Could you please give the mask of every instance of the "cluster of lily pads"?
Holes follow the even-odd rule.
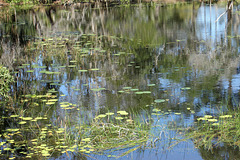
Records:
[[[81,126],[72,128],[72,124],[69,122],[63,127],[59,126],[55,126],[47,121],[49,119],[45,116],[41,117],[25,117],[17,115],[11,115],[9,118],[5,117],[7,120],[19,122],[14,128],[7,128],[2,135],[2,141],[0,144],[2,149],[0,153],[2,154],[6,154],[13,159],[17,157],[33,158],[34,157],[52,157],[52,156],[65,153],[69,154],[76,152],[87,154],[92,152],[97,153],[106,150],[119,150],[125,148],[133,147],[137,145],[141,145],[148,140],[149,132],[149,127],[143,124],[139,124],[135,122],[129,117],[129,113],[125,111],[118,111],[116,114],[111,112],[104,114],[100,114],[94,118],[94,120],[89,123],[79,124]],[[60,103],[61,107],[65,108],[63,105],[69,106],[69,103]]]
[[[131,50],[118,51],[114,50],[118,41],[122,41],[122,38],[110,36],[101,36],[93,34],[75,34],[67,35],[63,34],[45,38],[36,38],[34,43],[32,41],[26,51],[33,59],[27,62],[21,63],[19,59],[15,61],[19,65],[15,73],[21,75],[19,79],[23,81],[29,78],[39,80],[41,84],[31,88],[38,88],[45,87],[47,83],[52,89],[40,94],[35,93],[37,89],[28,90],[29,94],[22,95],[20,102],[24,105],[18,115],[13,113],[10,117],[10,121],[15,121],[13,127],[5,130],[3,135],[4,143],[2,145],[3,151],[7,151],[12,158],[16,157],[20,148],[21,155],[27,158],[40,157],[52,157],[60,154],[81,153],[85,154],[90,153],[103,153],[102,151],[107,150],[111,151],[125,149],[127,154],[143,144],[148,140],[150,127],[149,123],[144,123],[144,121],[138,121],[128,112],[123,110],[96,115],[94,119],[87,120],[79,118],[82,122],[72,122],[67,112],[70,110],[80,112],[81,110],[78,105],[65,101],[61,101],[59,98],[66,95],[60,95],[58,88],[59,86],[71,83],[67,81],[65,83],[63,77],[68,73],[80,76],[90,74],[100,74],[101,70],[99,63],[109,57],[114,61],[113,65],[127,67],[142,68],[134,62],[134,56]],[[152,94],[152,89],[157,84],[147,83],[148,90],[140,89],[136,87],[123,87],[117,92],[123,94],[134,94],[138,97],[142,95],[148,95]],[[53,107],[57,107],[57,112],[61,112],[65,113],[62,121],[50,119],[47,115]],[[153,104],[160,105],[169,101],[169,99],[151,99]],[[105,86],[89,87],[89,90],[95,92],[106,90]],[[155,107],[152,111],[156,115],[163,111]],[[35,114],[31,113],[31,108],[38,108],[39,113]],[[185,87],[180,90],[189,90],[191,87]],[[75,91],[79,91],[79,88],[71,87]],[[163,114],[171,113],[170,109]],[[125,60],[128,55],[129,61]],[[181,113],[174,113],[178,115]],[[130,149],[132,147],[136,148]]]
[[[214,122],[214,123],[211,124],[214,126],[220,125],[218,124],[220,123],[216,123],[219,121],[220,122],[224,120],[226,118],[232,118],[232,115],[223,115],[219,116],[219,120],[215,118],[211,115],[204,115],[206,116],[197,118],[197,121]]]
[[[173,110],[171,109],[169,109],[166,111],[159,108],[153,108],[152,111],[152,115],[160,116],[163,115],[173,114],[177,115],[181,115],[181,113],[179,112],[173,112]],[[188,111],[192,114],[194,114],[196,112],[193,110],[190,109],[192,108],[187,108],[187,112]],[[158,99],[158,101],[162,102],[166,102],[165,101],[164,99]]]
[[[88,144],[88,140],[87,138],[79,140],[74,141],[74,143],[68,138],[69,132],[66,128],[54,126],[53,125],[45,122],[47,124],[41,125],[48,117],[38,117],[34,118],[30,117],[19,117],[16,115],[11,115],[9,119],[14,119],[16,122],[18,118],[20,120],[18,128],[10,128],[6,129],[2,135],[1,149],[1,154],[8,155],[10,159],[14,159],[18,157],[23,157],[32,159],[34,157],[50,157],[59,154],[63,153],[70,152],[69,154],[76,151],[88,153],[94,151],[93,147]]]

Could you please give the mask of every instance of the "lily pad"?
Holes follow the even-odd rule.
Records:
[[[232,118],[232,115],[222,115],[224,116],[219,116],[219,118]]]
[[[107,116],[105,114],[101,114],[96,117],[103,118]]]
[[[125,111],[118,111],[117,113],[121,114],[122,115],[127,115],[129,114]]]
[[[107,115],[113,115],[115,113],[109,112],[107,113],[105,114]]]
[[[139,91],[139,89],[131,89],[129,90],[134,92],[136,91]]]
[[[156,103],[162,103],[166,101],[163,99],[157,99],[153,101]]]
[[[181,88],[181,90],[190,90],[192,88],[188,87],[185,87]]]
[[[144,92],[136,92],[134,93],[139,95],[141,94],[144,94]]]
[[[34,118],[30,117],[22,117],[22,120],[26,120],[24,121],[28,120],[32,120]]]
[[[156,85],[154,84],[148,84],[147,86],[151,87]]]
[[[92,71],[98,71],[100,69],[96,68],[93,68],[88,70]]]
[[[82,141],[88,142],[92,139],[88,138],[84,138],[86,139],[82,139]]]
[[[98,91],[105,90],[105,88],[94,88],[90,90],[94,91]]]
[[[182,113],[175,113],[175,115],[180,115]]]
[[[80,72],[87,72],[89,70],[77,70]]]
[[[215,119],[208,119],[209,122],[217,122],[219,120]]]
[[[19,117],[19,115],[12,115],[9,117],[16,118],[14,117]]]
[[[33,70],[28,70],[27,73],[31,73],[35,71]]]
[[[8,129],[5,131],[12,132],[16,132],[20,130],[17,128],[13,129]]]
[[[204,118],[208,118],[206,119],[211,118],[214,116],[209,115],[205,115]]]
[[[121,120],[125,118],[122,117],[115,117],[116,120]]]
[[[153,92],[150,91],[143,91],[144,94],[149,94]]]
[[[20,124],[23,125],[21,124],[26,124],[28,122],[24,121],[22,121],[18,123]]]

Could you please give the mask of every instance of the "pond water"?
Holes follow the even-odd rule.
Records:
[[[234,8],[231,20],[226,13],[217,21],[218,16],[225,11],[225,4],[217,4],[209,5],[197,3],[191,4],[183,3],[181,4],[163,6],[159,4],[117,5],[108,7],[83,5],[67,7],[53,7],[49,6],[18,8],[1,8],[0,19],[1,63],[12,71],[16,81],[10,90],[11,98],[8,102],[1,101],[1,158],[24,159],[28,158],[49,159],[116,159],[170,159],[236,159],[240,156],[238,151],[224,144],[210,150],[196,147],[193,139],[184,140],[184,130],[197,123],[197,118],[206,115],[216,116],[221,113],[232,111],[238,107],[240,90],[239,19],[238,11]],[[92,120],[101,121],[101,115],[105,118],[105,113],[113,113],[118,117],[126,117],[128,121],[118,119],[113,125],[122,125],[130,121],[137,121],[139,128],[129,135],[130,131],[126,127],[127,133],[118,130],[118,134],[126,134],[130,144],[122,144],[124,140],[114,139],[110,140],[113,148],[105,146],[106,152],[99,146],[86,146],[88,136],[92,135],[91,140],[97,137],[103,142],[102,147],[107,142],[91,129],[86,133],[82,133],[81,126],[93,125]],[[104,122],[96,132],[103,130],[110,124]],[[84,139],[85,150],[75,144]],[[140,123],[145,123],[143,128]],[[81,152],[76,151],[80,148]]]

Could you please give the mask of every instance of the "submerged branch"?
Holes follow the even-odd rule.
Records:
[[[231,3],[225,12],[224,12],[219,16],[215,22],[216,23],[224,14],[228,12],[233,5],[233,2],[231,2]]]

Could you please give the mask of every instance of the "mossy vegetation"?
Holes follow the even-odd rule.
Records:
[[[10,89],[10,84],[14,82],[14,80],[13,76],[12,76],[7,68],[0,65],[0,96],[4,97],[2,98],[7,98],[9,97],[9,93],[8,93]]]

